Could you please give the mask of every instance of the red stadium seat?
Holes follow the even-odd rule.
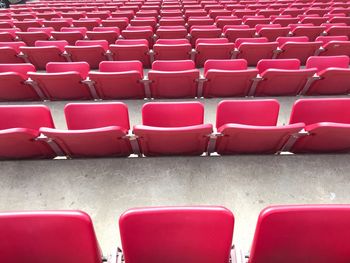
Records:
[[[322,45],[322,41],[309,42],[309,39],[305,36],[302,37],[281,37],[277,38],[277,41],[280,49],[277,55],[278,60],[279,59],[299,59],[302,65],[304,65],[305,64],[308,57],[315,55],[318,51]]]
[[[243,100],[239,101],[223,101],[218,104],[217,113],[216,127],[222,135],[217,138],[216,146],[216,150],[220,155],[235,154],[275,154],[283,150],[284,146],[292,136],[302,130],[304,126],[303,122],[291,125],[281,126],[276,126],[279,112],[279,104],[277,100]]]
[[[346,95],[350,93],[350,88],[349,83],[350,79],[349,58],[348,56],[336,56],[332,57],[310,57],[306,64],[306,68],[316,68],[318,72],[318,80],[312,83],[310,87],[305,94],[309,95],[337,95],[341,94]]]
[[[155,44],[153,47],[154,55],[154,59],[157,60],[183,60],[190,59],[191,57],[191,52],[192,48],[190,42],[186,39],[159,39]]]
[[[24,32],[27,31],[28,28],[37,27],[42,27],[42,23],[40,21],[36,20],[27,20],[25,21],[14,21],[14,26]]]
[[[302,263],[311,262],[346,262],[350,256],[350,249],[347,240],[350,234],[349,230],[350,210],[349,205],[291,205],[287,206],[274,206],[268,207],[260,213],[249,258],[249,262],[253,263],[264,262],[276,263],[279,262],[290,263],[298,262]]]
[[[55,31],[61,31],[61,28],[66,27],[70,27],[72,24],[72,22],[67,19],[60,18],[62,19],[58,20],[52,20],[48,21],[44,20],[43,23],[44,26],[46,27],[50,27],[54,28]]]
[[[39,130],[49,138],[56,142],[68,157],[74,158],[89,157],[124,157],[128,156],[133,152],[128,138],[126,137],[129,129],[129,120],[127,104],[121,103],[100,103],[96,104],[86,103],[82,103],[76,104],[72,103],[65,106],[65,114],[68,130],[62,130],[43,128]]]
[[[304,69],[300,69],[300,61],[296,59],[281,59],[279,60],[260,60],[257,66],[261,79],[258,83],[255,92],[254,91],[255,96],[294,96],[298,95],[309,82],[317,71],[315,68]]]
[[[214,97],[242,97],[247,96],[252,85],[254,80],[258,74],[258,71],[255,69],[247,69],[247,61],[240,59],[234,60],[207,60],[204,66],[204,76],[206,80],[203,87],[203,96],[207,98]]]
[[[188,33],[187,34],[187,29],[183,26],[159,26],[156,32],[157,37],[160,39],[177,39],[186,38]]]
[[[100,62],[103,61],[108,60],[107,53],[109,46],[107,40],[78,40],[75,46],[66,46],[65,49],[67,51],[68,55],[73,62],[78,62],[83,61],[88,63],[92,69],[98,68]]]
[[[322,49],[320,51],[317,55],[322,56],[332,56],[345,55],[350,56],[350,42],[347,36],[321,36],[317,38],[316,37],[316,41],[322,41],[323,43]]]
[[[0,59],[0,63],[23,63],[25,62],[23,58],[19,56],[20,51],[20,47],[23,47],[27,45],[23,42],[17,41],[19,42],[0,42],[0,50],[1,54]]]
[[[144,86],[142,82],[143,76],[143,72],[142,63],[139,61],[105,61],[100,63],[98,72],[92,70],[89,74],[90,81],[93,81],[95,87],[99,98],[104,99],[142,99],[145,97],[145,93]]]
[[[73,99],[77,100],[90,99],[92,98],[91,94],[87,85],[83,83],[83,79],[84,81],[88,75],[89,69],[89,65],[85,62],[74,62],[76,63],[68,62],[61,63],[59,62],[49,62],[46,67],[46,73],[28,73],[31,79],[36,82],[39,87],[43,92],[48,99],[53,100],[64,100]]]
[[[28,72],[35,72],[35,67],[30,64],[16,64],[0,64],[0,101],[25,101],[38,100],[40,99],[38,95],[32,87],[26,82],[28,79]]]
[[[126,262],[152,262],[156,263],[165,262],[181,262],[185,263],[198,262],[208,263],[209,262],[221,262],[226,263],[230,261],[230,249],[232,241],[234,222],[234,216],[229,210],[223,207],[207,206],[202,206],[198,207],[175,207],[141,208],[128,210],[119,218],[119,224],[123,253]]]
[[[282,16],[275,18],[272,23],[275,24],[280,24],[282,28],[283,27],[287,27],[291,24],[297,24],[299,22],[299,18],[295,17],[285,17]]]
[[[203,124],[204,112],[204,108],[202,104],[198,102],[161,102],[157,103],[145,103],[142,109],[142,125],[135,125],[132,132],[137,136],[141,152],[146,156],[177,155],[202,155],[207,149],[210,134],[212,133],[212,124]]]
[[[306,123],[305,131],[307,135],[298,138],[291,148],[291,152],[296,153],[310,153],[349,152],[350,148],[350,99],[344,98],[346,99],[303,99],[296,101],[292,109],[290,121],[291,124],[299,122]]]
[[[72,24],[73,24],[74,27],[85,27],[87,30],[92,31],[93,29],[94,28],[100,26],[100,20],[98,19],[94,19],[91,18],[87,19],[73,20]]]
[[[52,34],[51,32],[53,38],[56,40],[62,40],[67,41],[69,45],[75,45],[76,41],[81,40],[83,40],[85,37],[87,30],[85,27],[62,27],[60,32],[53,31]]]
[[[350,26],[344,25],[333,25],[335,26],[331,26],[325,30],[327,36],[345,36],[350,37]]]
[[[311,41],[313,41],[325,31],[326,27],[322,26],[312,26],[302,25],[303,24],[299,25],[293,29],[291,31],[293,36],[297,37],[300,36],[306,36]]]
[[[191,43],[194,48],[197,39],[200,38],[218,38],[221,36],[222,30],[213,25],[214,26],[209,26],[195,26],[191,27],[190,31],[191,39]]]
[[[52,117],[49,108],[43,105],[25,105],[19,106],[7,105],[5,106],[0,106],[0,159],[18,159],[31,158],[33,159],[52,158],[56,156],[55,152],[51,148],[45,141],[35,139],[40,135],[39,129],[42,127],[54,128]],[[8,252],[11,251],[10,255],[7,257],[13,259],[13,252],[7,248],[5,244],[11,244],[10,239],[6,237],[6,241],[1,248],[1,256],[7,255]],[[2,231],[2,237],[5,237],[4,231]],[[30,255],[33,255],[33,250],[30,250]],[[17,256],[24,255],[25,251]],[[12,233],[16,230],[11,228]],[[26,255],[26,261],[28,261],[28,257]],[[22,235],[16,235],[17,238]],[[42,252],[42,247],[40,247],[40,251]],[[39,257],[42,257],[41,252]],[[35,242],[31,244],[38,244]]]
[[[36,41],[35,47],[28,47],[24,46],[19,48],[29,62],[34,65],[37,69],[42,70],[46,69],[46,64],[50,62],[63,62],[67,61],[64,55],[64,48],[69,44],[65,41]]]
[[[128,18],[124,18],[126,17],[122,18],[115,18],[101,21],[101,25],[104,27],[118,27],[120,30],[121,31],[125,29],[128,26],[129,22]]]
[[[269,24],[270,24],[270,18],[248,18],[244,23],[244,24],[249,26],[251,28],[255,28],[256,25]]]
[[[267,38],[270,41],[277,41],[275,40],[279,37],[284,37],[288,36],[290,29],[289,27],[263,27],[262,25],[261,29],[258,29],[257,27],[257,33],[259,37],[263,37]],[[273,25],[272,23],[271,25]]]
[[[225,25],[223,31],[225,36],[229,41],[234,43],[238,38],[254,38],[256,33],[256,31],[254,28],[250,28],[246,25],[227,25],[226,27]]]
[[[0,214],[0,228],[2,240],[6,240],[0,249],[3,260],[7,261],[24,262],[22,261],[31,262],[43,263],[48,261],[53,263],[83,261],[88,263],[102,263],[102,255],[94,231],[93,225],[91,219],[86,213],[79,211],[72,210],[70,211],[34,211],[12,212],[4,212]],[[13,250],[17,247],[25,247],[21,253],[14,254]]]
[[[238,50],[236,58],[245,59],[247,60],[249,66],[253,66],[257,65],[258,61],[262,59],[272,59],[276,51],[278,46],[278,42],[268,42],[268,38],[238,38],[235,43],[236,47]]]
[[[197,39],[196,44],[195,51],[196,49],[195,62],[197,67],[203,67],[206,60],[211,59],[231,59],[231,56],[232,58],[235,47],[234,43],[229,43],[228,39],[224,38],[201,38]]]
[[[149,48],[148,40],[144,39],[119,39],[121,40],[117,40],[115,45],[110,45],[109,50],[110,50],[112,54],[113,60],[118,61],[123,61],[138,60],[142,62],[144,68],[149,68],[151,63],[150,61]]]
[[[89,40],[105,40],[110,44],[114,44],[120,35],[120,31],[119,28],[115,27],[97,27],[92,30],[94,31],[88,31],[87,30],[86,35]]]
[[[122,34],[123,38],[128,39],[145,39],[147,40],[150,47],[154,46],[153,45],[153,37],[154,33],[153,32],[153,28],[150,26],[129,26],[124,30],[123,29]]]
[[[28,28],[28,31],[26,32],[16,32],[16,34],[20,41],[23,41],[28,46],[34,46],[36,41],[47,41],[49,40],[51,36],[51,32],[53,31],[53,28]]]
[[[150,86],[151,96],[154,98],[193,98],[197,96],[198,83],[197,82],[199,78],[200,74],[199,70],[195,68],[194,62],[190,60],[179,60],[175,61],[155,61],[152,65],[152,69],[148,72],[148,77],[150,81]]]
[[[16,34],[17,32],[21,32],[21,30],[17,28],[0,28],[0,42],[11,42],[16,41]]]
[[[162,26],[185,26],[186,22],[181,16],[179,17],[172,17],[162,16],[159,21],[159,25]]]

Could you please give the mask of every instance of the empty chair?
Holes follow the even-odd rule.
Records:
[[[231,101],[224,101],[220,102],[217,108],[216,127],[221,135],[217,137],[216,146],[216,152],[222,155],[235,154],[275,154],[283,150],[286,144],[292,136],[302,130],[305,124],[301,123],[296,123],[292,125],[280,126],[276,126],[279,112],[279,104],[277,100],[233,100]]]
[[[150,47],[154,46],[153,45],[153,37],[154,33],[153,32],[153,28],[150,26],[129,26],[124,30],[123,29],[122,34],[123,38],[128,39],[145,39],[147,40]]]
[[[190,43],[187,39],[160,39],[159,38],[153,47],[154,55],[154,59],[157,60],[183,60],[190,59],[191,57],[191,53],[192,47]]]
[[[151,26],[153,30],[154,30],[157,24],[157,19],[154,17],[134,17],[134,18],[130,20],[130,25],[133,26]]]
[[[212,25],[213,26],[208,25],[210,26],[192,26],[190,30],[190,34],[191,38],[190,38],[192,46],[194,47],[197,39],[200,38],[218,38],[221,36],[222,30]]]
[[[177,155],[202,155],[207,149],[210,134],[212,133],[212,124],[203,124],[204,114],[204,108],[202,104],[198,102],[160,102],[158,103],[147,103],[143,105],[142,112],[142,125],[138,125],[134,126],[133,131],[137,138],[141,152],[146,156]]]
[[[103,27],[117,27],[121,30],[120,31],[125,29],[128,26],[129,22],[128,18],[124,17],[125,18],[115,18],[106,20],[102,20],[101,23]]]
[[[66,46],[65,49],[67,51],[68,55],[73,62],[83,61],[88,63],[92,69],[98,68],[100,62],[103,61],[108,60],[107,53],[109,46],[107,40],[78,40],[75,46]]]
[[[298,26],[291,30],[293,36],[306,36],[311,41],[313,41],[319,36],[323,33],[326,28],[323,26],[310,26],[298,25]]]
[[[69,45],[75,45],[76,41],[81,40],[83,40],[85,37],[87,30],[85,27],[62,27],[60,32],[53,31],[52,34],[51,32],[53,38],[56,40],[62,40],[67,41]]]
[[[200,74],[199,70],[195,68],[194,62],[190,60],[170,60],[166,61],[156,61],[152,64],[152,68],[149,72],[148,75],[151,94],[152,98],[193,98],[197,96],[198,83],[197,82],[199,78]]]
[[[259,37],[265,37],[270,41],[277,41],[275,40],[279,37],[284,37],[288,36],[290,29],[289,27],[282,27],[278,26],[280,27],[261,27],[261,29],[257,30],[257,33]]]
[[[243,97],[248,95],[253,82],[259,72],[255,69],[247,69],[247,61],[242,59],[237,59],[235,60],[207,60],[204,65],[204,74],[205,80],[203,88],[203,95],[205,98],[218,97]]]
[[[20,29],[16,28],[0,28],[0,42],[11,42],[16,41],[16,33],[21,31]]]
[[[272,23],[275,24],[280,24],[282,28],[283,27],[287,27],[291,24],[297,24],[299,22],[299,18],[295,17],[280,17],[282,16],[275,18]]]
[[[204,16],[202,17],[189,17],[187,23],[189,27],[195,26],[210,25],[214,25],[214,19],[209,17]]]
[[[268,42],[268,38],[238,38],[235,43],[237,49],[235,58],[238,58],[247,60],[249,66],[253,66],[257,65],[258,61],[262,59],[272,59],[276,51],[278,46],[278,42]]]
[[[46,68],[46,64],[50,62],[63,62],[67,61],[67,60],[64,54],[65,48],[68,44],[66,41],[36,41],[35,47],[28,47],[24,46],[19,48],[28,61],[36,67],[36,69],[43,70]]]
[[[304,88],[307,85],[313,80],[313,76],[318,71],[314,68],[304,69],[300,69],[300,61],[296,59],[281,59],[277,60],[262,60],[258,62],[257,68],[260,75],[260,79],[254,92],[255,96],[295,96],[299,94]]]
[[[105,40],[109,43],[107,44],[114,44],[115,42],[118,38],[120,34],[120,32],[119,28],[115,27],[97,27],[92,30],[94,31],[88,31],[87,30],[86,35],[89,40]]]
[[[220,17],[216,17],[215,22],[216,20],[216,26],[222,29],[225,27],[223,26],[232,25],[241,25],[242,23],[242,19],[237,18],[232,16],[227,16],[223,17],[219,16]],[[248,25],[247,27],[249,27]]]
[[[109,49],[111,53],[113,60],[118,61],[123,61],[138,60],[142,62],[144,68],[149,68],[151,64],[150,60],[149,49],[149,44],[147,40],[145,39],[120,39],[118,40],[117,40],[115,45],[110,45]]]
[[[245,25],[227,25],[229,26],[224,26],[224,27],[223,31],[225,36],[229,41],[234,43],[238,38],[254,38],[256,33],[256,30],[253,28],[249,28],[249,26]]]
[[[288,59],[293,58],[298,59],[300,60],[301,64],[305,65],[307,58],[316,54],[322,45],[322,42],[320,41],[309,42],[309,41],[308,37],[304,36],[302,37],[281,37],[277,38],[277,42],[279,43],[279,50],[277,54],[276,53],[276,58],[281,59]]]
[[[7,105],[5,106],[0,106],[0,159],[21,159],[30,158],[34,159],[51,158],[55,157],[56,153],[52,149],[46,141],[36,139],[40,134],[39,129],[42,127],[54,128],[52,117],[49,108],[43,105]],[[3,230],[1,236],[6,238],[6,242],[1,247],[1,256],[8,255],[8,259],[13,258],[13,253],[7,254],[9,250],[6,246],[7,244],[11,244],[11,240]],[[26,257],[27,262],[29,255],[33,255],[33,251],[31,249],[30,252]],[[16,255],[18,256],[25,255],[23,253]],[[16,237],[20,237],[22,235],[15,235]],[[42,251],[42,247],[40,247],[40,251]],[[40,257],[42,257],[42,253],[40,253]]]
[[[249,18],[245,20],[244,24],[249,26],[251,28],[255,28],[256,25],[263,24],[270,24],[270,18]]]
[[[157,37],[160,39],[177,39],[186,38],[188,33],[187,34],[187,29],[183,26],[159,26],[156,32]]]
[[[164,207],[142,208],[131,209],[122,214],[119,220],[119,226],[122,243],[123,255],[126,263],[133,262],[137,263],[144,262],[152,262],[156,263],[165,262],[180,262],[187,263],[199,261],[200,262],[218,262],[227,263],[230,259],[230,249],[232,240],[234,225],[234,216],[229,210],[223,207],[207,206],[201,206],[197,207]],[[157,249],[162,246],[161,250]]]
[[[273,206],[265,208],[259,215],[249,259],[250,263],[267,262],[275,263],[280,262],[290,263],[295,262],[305,263],[308,262],[340,262],[345,263],[350,256],[349,251],[349,245],[346,241],[350,234],[349,229],[350,209],[348,205],[290,205],[288,206]]]
[[[196,42],[195,52],[196,52],[195,58],[195,62],[197,67],[203,67],[206,60],[211,59],[228,59],[232,58],[235,47],[235,45],[234,44],[229,42],[228,39],[224,38],[199,38]]]
[[[23,63],[25,62],[23,58],[24,57],[19,56],[20,52],[20,47],[23,47],[27,45],[23,42],[19,41],[17,42],[0,42],[0,50],[1,54],[0,59],[0,63]]]
[[[27,83],[28,77],[28,72],[35,72],[35,67],[30,64],[23,64],[17,63],[19,64],[0,64],[0,101],[25,101],[38,100],[40,99],[38,95],[34,89]]]
[[[71,103],[66,105],[64,110],[67,124],[68,130],[63,130],[43,128],[39,131],[55,142],[62,149],[66,156],[73,158],[90,157],[124,157],[129,156],[132,152],[130,142],[127,136],[129,128],[129,119],[127,105],[123,103],[100,103],[96,104],[88,103]]]
[[[305,135],[298,138],[291,148],[291,152],[296,153],[311,153],[348,152],[350,149],[350,141],[349,137],[350,129],[350,121],[349,117],[350,101],[349,99],[300,99],[294,103],[290,119],[290,123],[302,122],[305,123]]]
[[[57,20],[43,21],[43,25],[46,27],[50,27],[54,28],[55,31],[61,31],[61,28],[68,27],[70,27],[72,24],[72,22],[67,19],[63,19]]]
[[[72,23],[74,27],[85,27],[87,30],[92,31],[93,29],[94,28],[100,26],[100,24],[99,19],[87,18],[88,19],[73,20]]]
[[[51,28],[28,28],[28,31],[26,32],[16,32],[17,37],[18,35],[19,40],[24,42],[28,46],[34,46],[36,41],[40,40],[45,41],[49,40],[51,36],[51,31],[53,31],[53,29]]]
[[[89,65],[85,62],[74,62],[76,63],[68,62],[51,62],[46,65],[46,72],[44,73],[35,72],[27,73],[30,77],[38,86],[43,92],[46,98],[51,100],[86,99],[91,99],[92,97],[88,86],[83,82],[88,75],[89,71]]]
[[[171,17],[162,16],[159,21],[159,26],[185,26],[186,22],[182,16],[180,15],[181,16]]]
[[[38,27],[42,27],[42,23],[40,21],[36,20],[27,20],[23,21],[15,21],[13,22],[15,27],[20,29],[20,30],[24,32],[28,30],[28,28]]]
[[[143,76],[143,69],[141,61],[102,61],[99,66],[99,71],[91,71],[89,74],[89,78],[93,83],[97,93],[98,97],[102,99],[141,99],[145,97],[145,93],[144,86],[142,82]]]
[[[82,261],[92,263],[102,263],[102,255],[94,230],[90,216],[83,212],[74,210],[68,211],[32,211],[10,212],[4,212],[0,214],[0,220],[1,242],[2,244],[0,251],[4,261],[24,262],[22,261],[31,262],[43,263],[48,261],[57,263]],[[21,253],[14,254],[14,247],[25,247]]]
[[[302,25],[304,23],[310,23],[314,25],[315,26],[321,26],[322,24],[327,22],[328,18],[324,17],[311,17],[307,16],[309,17],[305,17],[302,19],[301,20]]]
[[[329,36],[345,36],[350,37],[350,26],[344,25],[336,25],[328,27],[325,31],[328,37]]]
[[[306,64],[306,68],[316,68],[317,70],[318,80],[314,81],[306,92],[307,95],[330,95],[343,94],[345,95],[350,93],[350,82],[349,56],[334,56],[332,57],[310,57]]]
[[[332,56],[345,55],[350,56],[350,42],[347,36],[321,36],[317,38],[316,37],[316,41],[322,41],[323,43],[322,48],[317,55],[322,56]]]

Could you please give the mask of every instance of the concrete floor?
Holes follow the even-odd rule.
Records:
[[[236,218],[234,238],[235,243],[248,250],[251,242],[258,214],[265,207],[273,204],[350,203],[350,181],[349,174],[350,168],[349,155],[308,155],[202,157],[180,157],[109,159],[20,161],[0,161],[0,210],[57,209],[79,209],[91,214],[103,252],[107,254],[120,244],[117,224],[119,215],[127,209],[132,207],[166,205],[223,205],[232,210]],[[66,128],[62,109],[67,102],[44,102],[51,108],[55,123],[57,128]],[[144,101],[126,101],[129,107],[131,125],[141,123],[141,108]],[[281,105],[279,124],[288,123],[291,107],[296,98],[279,98]],[[205,104],[205,121],[214,124],[216,105],[221,99],[200,100]]]

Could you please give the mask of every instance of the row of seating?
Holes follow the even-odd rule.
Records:
[[[310,57],[304,70],[300,68],[300,61],[293,59],[269,60],[261,60],[255,69],[248,69],[246,61],[242,59],[232,60],[207,60],[204,66],[204,75],[202,76],[192,60],[177,61],[155,61],[145,77],[143,72],[142,63],[138,61],[110,61],[100,62],[99,71],[90,71],[89,65],[85,62],[57,63],[47,63],[46,72],[36,72],[34,66],[30,64],[0,64],[0,101],[67,100],[117,99],[172,98],[197,98],[263,96],[330,95],[346,95],[350,93],[350,81],[349,56],[337,56],[335,57]]]
[[[220,206],[190,206],[186,207],[154,207],[129,209],[119,217],[119,227],[122,249],[118,248],[109,258],[108,262],[142,263],[147,262],[159,263],[168,262],[176,262],[189,263],[197,262],[240,263],[246,262],[240,249],[232,245],[235,221],[233,213],[227,208]],[[348,241],[350,233],[350,205],[290,205],[288,206],[271,206],[264,209],[259,215],[251,248],[248,258],[248,263],[273,263],[348,262],[350,257],[350,246]],[[0,238],[0,254],[3,261],[8,262],[62,263],[73,262],[101,263],[107,260],[103,256],[97,240],[92,221],[89,215],[81,211],[71,210],[69,211],[36,211],[6,212],[0,213],[0,230],[2,234]]]
[[[65,113],[68,130],[55,129],[49,108],[43,105],[12,106],[0,106],[0,157],[4,159],[39,158],[53,158],[57,156],[66,156],[71,158],[90,157],[128,156],[134,153],[140,156],[189,155],[199,156],[205,153],[209,154],[216,152],[221,155],[236,154],[277,154],[281,152],[304,153],[349,152],[350,148],[350,119],[348,113],[350,109],[350,99],[310,99],[299,100],[294,104],[288,125],[277,126],[279,103],[275,100],[242,100],[222,101],[217,107],[216,132],[213,133],[213,128],[211,124],[204,124],[204,106],[198,102],[160,102],[146,103],[142,109],[142,125],[134,125],[132,134],[130,131],[128,109],[126,104],[117,102],[92,104],[86,103],[77,104],[73,103],[65,105]]]
[[[137,60],[142,62],[144,68],[149,68],[155,60],[185,60],[192,59],[198,68],[203,67],[207,60],[216,59],[245,59],[249,66],[256,66],[261,59],[298,59],[304,66],[310,57],[315,56],[325,57],[326,56],[350,56],[350,42],[346,36],[340,36],[336,37],[319,37],[316,42],[309,42],[307,37],[279,37],[276,42],[268,42],[268,38],[240,38],[236,40],[235,44],[229,43],[227,39],[223,38],[215,38],[197,39],[195,49],[192,49],[190,44],[187,39],[158,39],[152,50],[148,46],[147,40],[143,39],[123,40],[117,40],[115,44],[109,45],[106,40],[77,40],[75,46],[68,45],[68,42],[64,40],[52,41],[35,41],[35,47],[27,47],[24,42],[0,42],[0,50],[2,54],[0,58],[0,63],[31,63],[37,70],[44,70],[49,62],[87,62],[91,69],[97,69],[102,61],[124,61]]]

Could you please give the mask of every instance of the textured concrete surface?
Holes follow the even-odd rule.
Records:
[[[80,209],[90,214],[95,225],[97,235],[104,253],[108,253],[120,243],[117,223],[119,215],[128,208],[144,206],[169,205],[224,205],[234,212],[236,219],[234,242],[247,250],[250,246],[258,214],[264,207],[273,204],[326,203],[350,203],[350,186],[349,174],[350,168],[349,155],[285,155],[283,156],[239,156],[217,157],[172,157],[150,158],[62,160],[24,161],[0,161],[0,210],[55,209]],[[66,128],[62,109],[67,102],[44,102],[51,108],[57,128]],[[144,101],[126,101],[129,107],[131,125],[141,123],[141,108]],[[288,123],[291,106],[296,98],[279,98],[281,105],[279,124]],[[205,105],[205,121],[214,124],[216,104],[222,99],[212,99],[210,100],[201,100]]]

